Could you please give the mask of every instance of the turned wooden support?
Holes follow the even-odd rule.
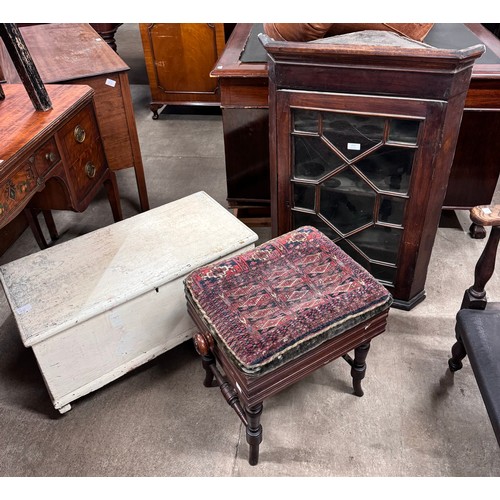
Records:
[[[205,378],[202,384],[206,387],[211,387],[215,385],[213,383],[214,379],[214,375],[211,369],[211,365],[215,365],[215,359],[213,355],[209,356],[202,356],[202,365],[205,371]]]
[[[258,464],[259,452],[259,448],[262,441],[262,427],[260,423],[260,420],[263,409],[263,404],[260,403],[253,406],[244,408],[247,416],[248,423],[246,427],[246,439],[249,446],[249,464],[253,466]]]
[[[368,342],[359,346],[355,348],[355,354],[354,361],[351,367],[351,374],[353,381],[354,394],[359,397],[363,397],[364,393],[361,387],[361,382],[365,376],[366,370],[366,365],[365,361],[370,347],[370,343]]]
[[[238,395],[236,391],[232,385],[225,379],[219,371],[214,363],[210,365],[211,370],[216,379],[222,394],[224,398],[229,405],[233,409],[245,426],[249,425],[248,424],[247,418],[239,400]]]
[[[348,362],[351,367],[351,375],[353,379],[353,384],[354,394],[359,397],[363,397],[364,393],[361,387],[361,382],[365,376],[366,370],[366,365],[365,361],[370,347],[370,342],[366,342],[368,343],[362,344],[355,348],[355,355],[354,359],[347,354],[343,355],[344,360]]]
[[[459,371],[463,366],[462,361],[467,355],[464,345],[460,337],[457,334],[457,342],[453,346],[451,351],[452,357],[448,360],[448,364],[451,372]]]
[[[246,439],[249,446],[249,458],[248,460],[250,465],[257,465],[259,456],[259,448],[262,441],[262,427],[260,423],[260,419],[263,409],[263,404],[261,403],[243,408],[240,402],[238,394],[234,387],[225,379],[216,366],[216,360],[213,354],[212,349],[214,345],[212,337],[204,332],[198,332],[193,337],[195,348],[197,352],[202,358],[202,363],[206,373],[204,384],[207,387],[212,386],[214,377],[225,400],[238,416],[246,428]]]
[[[201,333],[196,333],[193,338],[193,340],[196,352],[201,356],[202,360],[202,365],[205,371],[205,378],[203,383],[205,387],[212,387],[213,383],[214,375],[211,369],[211,365],[215,365],[215,358],[211,351],[211,346],[210,341],[207,336]]]
[[[40,76],[18,27],[13,23],[0,23],[0,36],[3,40],[6,48],[33,105],[37,111],[47,111],[52,109],[52,104],[44,84]]]
[[[196,351],[202,358],[202,364],[206,374],[204,382],[204,386],[209,387],[213,385],[214,376],[223,396],[227,402],[233,409],[244,424],[247,425],[247,419],[244,411],[240,403],[237,392],[232,385],[228,383],[217,368],[215,358],[212,353],[213,339],[210,335],[199,332],[194,335],[193,339]]]
[[[485,309],[487,302],[485,288],[487,283],[493,274],[495,267],[495,263],[498,246],[500,239],[500,205],[492,206],[479,206],[471,209],[470,216],[474,224],[485,226],[491,226],[491,230],[490,235],[481,255],[476,264],[474,276],[474,284],[465,292],[461,307],[463,309]]]

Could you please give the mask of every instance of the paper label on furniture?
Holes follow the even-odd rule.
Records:
[[[347,149],[350,150],[360,150],[361,148],[361,144],[359,143],[347,143]]]
[[[483,213],[487,214],[488,215],[492,213],[491,209],[486,207],[484,208],[482,208]]]
[[[107,80],[106,78],[105,84],[111,87],[115,87],[116,83],[116,81],[108,78]]]
[[[32,309],[32,305],[29,303],[16,309],[16,313],[19,315],[21,315],[31,311]]]
[[[123,326],[123,322],[118,312],[114,311],[109,314],[109,319],[112,326],[116,328],[120,328]]]

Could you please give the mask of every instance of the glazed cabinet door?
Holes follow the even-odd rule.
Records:
[[[446,105],[443,101],[289,91],[277,91],[276,136],[276,158],[271,158],[272,176],[276,176],[276,190],[273,201],[277,225],[274,231],[280,234],[303,225],[311,225],[320,229],[391,291],[395,298],[407,302],[412,299],[412,288],[419,259],[429,259],[421,250],[434,238],[436,229],[426,225],[436,214],[437,197],[433,195],[433,160],[439,141],[441,117]]]

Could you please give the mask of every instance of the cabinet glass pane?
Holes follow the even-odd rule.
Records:
[[[367,157],[356,163],[356,167],[372,182],[381,190],[405,194],[408,192],[413,163],[414,153],[414,149],[408,149],[388,146],[384,146],[373,152]]]
[[[342,113],[330,111],[293,109],[292,154],[292,186],[293,200],[292,219],[294,228],[309,224],[319,229],[386,286],[394,286],[397,272],[396,266],[403,230],[403,226],[421,120]],[[382,226],[377,223],[388,223],[391,227]],[[300,212],[301,208],[311,213]],[[320,199],[316,205],[316,194]],[[300,182],[306,180],[311,183]]]
[[[389,141],[390,141],[415,145],[417,144],[417,138],[420,122],[416,120],[394,119],[390,120],[389,138],[388,136]]]
[[[303,136],[293,135],[294,153],[293,176],[297,179],[317,180],[343,164],[343,160],[328,147],[319,137]]]
[[[318,133],[319,117],[319,113],[315,111],[299,109],[293,109],[293,116],[294,130],[296,131]]]
[[[323,128],[323,135],[347,158],[351,160],[381,142],[384,136],[385,118],[372,116],[355,115],[327,112],[322,112]]]
[[[315,186],[311,185],[307,185],[295,183],[293,183],[293,190],[294,206],[296,207],[314,210],[315,190]]]
[[[378,219],[379,221],[394,224],[402,225],[404,218],[404,212],[406,204],[406,199],[400,198],[381,196],[380,206],[379,210]]]
[[[369,259],[385,262],[392,264],[396,264],[402,230],[388,227],[373,226],[353,235],[349,239],[366,254]]]
[[[304,213],[302,212],[292,211],[293,220],[292,225],[294,229],[303,226],[307,225],[312,226],[316,228],[322,232],[329,238],[333,240],[339,237],[324,221],[315,214]]]
[[[397,270],[396,268],[377,264],[371,262],[361,253],[355,248],[346,241],[348,240],[340,240],[335,243],[354,260],[374,276],[378,280],[388,285],[394,285],[396,277]]]
[[[320,213],[338,229],[344,234],[363,226],[373,221],[373,215],[376,193],[358,176],[349,169],[345,169],[320,185]]]
[[[385,283],[389,284],[394,285],[396,279],[396,275],[397,269],[393,267],[384,266],[376,264],[371,264],[371,272],[374,277],[379,280]]]

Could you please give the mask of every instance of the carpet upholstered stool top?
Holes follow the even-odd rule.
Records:
[[[393,299],[388,291],[321,232],[312,227],[305,226],[278,237],[241,254],[195,270],[184,281],[188,310],[200,331],[193,337],[196,349],[201,356],[206,373],[204,386],[211,386],[215,377],[227,402],[232,406],[246,427],[247,442],[250,446],[249,463],[257,465],[262,435],[260,420],[263,399],[277,393],[333,359],[342,356],[350,363],[355,395],[362,396],[361,381],[364,377],[366,366],[365,361],[371,339],[385,330],[388,312]],[[221,365],[224,375],[217,368],[216,361]],[[347,353],[354,349],[354,360]]]

